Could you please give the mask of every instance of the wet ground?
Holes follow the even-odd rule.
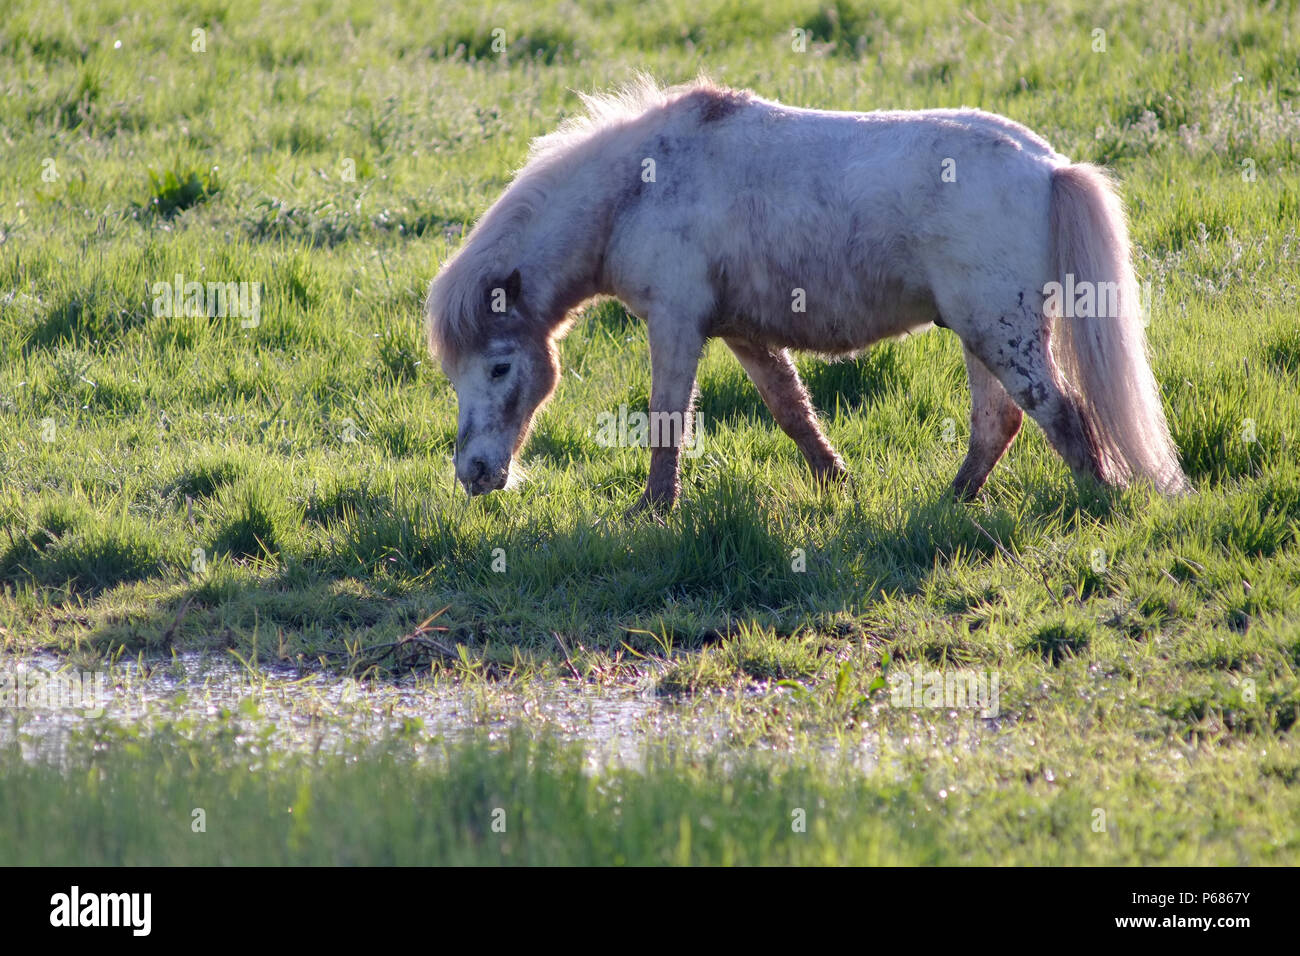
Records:
[[[370,743],[399,741],[416,751],[477,733],[505,735],[519,728],[582,744],[590,766],[643,766],[648,742],[724,758],[737,750],[817,750],[846,759],[865,771],[876,768],[894,750],[942,749],[953,753],[1001,742],[1001,722],[953,712],[936,723],[934,713],[912,713],[904,721],[865,718],[850,732],[808,739],[799,726],[798,709],[776,706],[789,698],[783,689],[755,689],[691,698],[656,697],[652,682],[607,688],[575,681],[496,683],[408,677],[395,681],[361,682],[324,673],[303,674],[291,667],[259,666],[254,669],[233,658],[189,653],[161,662],[122,662],[79,674],[55,655],[0,655],[0,747],[17,743],[26,760],[58,760],[73,738],[113,724],[146,728],[158,722],[227,723],[241,737],[259,746],[288,750],[357,752]]]

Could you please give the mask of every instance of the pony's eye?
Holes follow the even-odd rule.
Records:
[[[494,379],[500,378],[509,372],[511,367],[510,363],[501,363],[494,366],[491,371],[491,377]]]

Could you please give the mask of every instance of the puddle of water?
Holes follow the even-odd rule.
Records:
[[[911,714],[904,729],[884,730],[882,704],[866,715],[849,739],[822,732],[812,745],[791,726],[770,728],[758,735],[749,724],[755,708],[771,710],[772,694],[760,690],[680,700],[656,698],[650,685],[613,691],[571,681],[483,686],[410,677],[374,684],[271,665],[251,671],[235,659],[192,652],[161,662],[104,664],[94,673],[77,675],[55,654],[0,655],[0,747],[17,741],[26,760],[61,761],[73,736],[106,721],[143,728],[165,721],[228,722],[246,743],[284,750],[352,753],[367,742],[390,741],[400,732],[413,750],[486,730],[489,737],[502,737],[520,727],[582,744],[590,771],[609,766],[643,768],[649,743],[668,743],[691,753],[714,755],[726,764],[737,751],[843,760],[864,773],[895,763],[898,751],[956,754],[1007,744],[999,723],[956,712],[937,722],[934,714]]]
[[[406,730],[416,738],[454,739],[487,728],[489,736],[504,735],[517,725],[549,729],[562,739],[584,743],[594,763],[637,764],[646,738],[660,732],[679,707],[635,691],[611,692],[581,685],[539,684],[521,688],[482,688],[409,679],[371,684],[325,674],[301,675],[293,668],[266,666],[252,672],[236,661],[189,652],[162,663],[101,665],[101,670],[79,675],[52,654],[0,655],[0,747],[18,741],[27,760],[59,755],[74,732],[90,730],[98,720],[140,726],[163,720],[231,720],[247,740],[266,736],[268,745],[292,749],[337,751]]]

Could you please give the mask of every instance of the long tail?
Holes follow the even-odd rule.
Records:
[[[1091,283],[1096,307],[1091,316],[1072,315],[1073,308],[1053,316],[1053,349],[1057,366],[1078,394],[1080,409],[1096,441],[1104,480],[1123,486],[1143,478],[1168,495],[1191,490],[1180,465],[1148,359],[1137,280],[1131,262],[1128,232],[1123,205],[1103,169],[1085,163],[1059,167],[1052,175],[1050,211],[1053,265],[1064,288],[1084,289],[1083,282]]]

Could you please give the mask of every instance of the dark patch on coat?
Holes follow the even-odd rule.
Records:
[[[714,306],[707,315],[703,316],[700,325],[701,334],[706,338],[735,334],[744,339],[745,332],[753,325],[748,322],[731,307],[731,298],[728,279],[723,262],[718,259],[711,259],[707,266],[707,279],[713,295]]]
[[[1071,395],[1065,398],[1055,419],[1055,430],[1067,447],[1058,449],[1069,464],[1090,474],[1098,480],[1105,481],[1107,472],[1106,457],[1093,422],[1081,410],[1076,398]],[[1071,455],[1075,456],[1075,461],[1070,460]]]
[[[595,295],[604,269],[604,257],[603,251],[589,271],[584,270],[553,289],[550,298],[540,310],[541,318],[549,323],[560,320],[585,300]]]
[[[631,176],[617,193],[612,203],[610,216],[611,222],[616,222],[639,203],[643,195],[642,167],[639,160],[631,172]]]
[[[516,380],[502,405],[501,426],[504,427],[509,423],[515,422],[519,416],[519,409],[522,389],[520,383]]]
[[[705,124],[718,122],[733,114],[748,103],[748,96],[743,92],[727,89],[711,89],[702,89],[690,95],[699,102],[700,121]]]
[[[473,422],[471,416],[460,430],[456,438],[454,452],[457,457],[461,450],[468,441],[473,432]]]

